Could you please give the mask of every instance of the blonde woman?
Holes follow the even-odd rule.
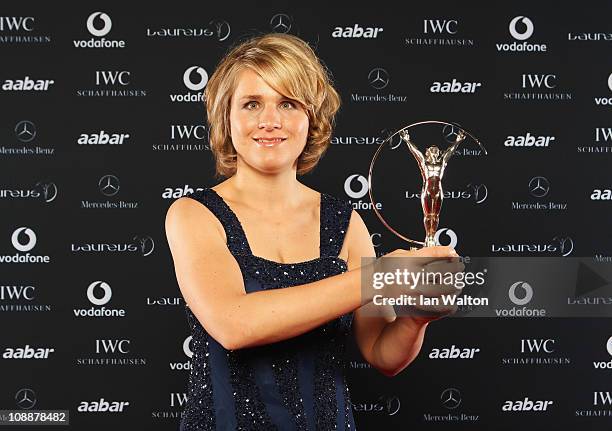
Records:
[[[174,201],[165,218],[167,235],[192,334],[193,366],[189,380],[188,399],[181,425],[182,430],[242,429],[263,430],[355,430],[348,387],[344,375],[344,352],[346,339],[352,330],[364,359],[387,376],[395,375],[407,366],[418,353],[429,318],[398,317],[394,319],[364,317],[359,309],[368,301],[360,296],[360,257],[375,256],[369,233],[358,213],[345,201],[311,189],[296,178],[312,170],[328,147],[335,113],[341,103],[327,72],[307,43],[292,35],[272,34],[253,38],[234,48],[222,59],[205,90],[211,149],[216,161],[216,176],[228,178],[218,184]],[[415,253],[446,257],[454,252],[446,247],[432,247]],[[395,255],[412,255],[416,252],[396,250]]]

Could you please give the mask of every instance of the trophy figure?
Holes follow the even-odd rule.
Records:
[[[399,135],[402,141],[406,143],[408,148],[416,160],[421,174],[423,183],[420,196],[423,213],[423,220],[425,231],[425,241],[419,241],[406,237],[389,225],[377,209],[373,193],[373,173],[375,163],[381,151],[385,145],[380,145],[373,157],[370,166],[368,182],[369,186],[369,194],[373,210],[384,226],[401,239],[420,246],[430,247],[436,245],[435,237],[438,227],[443,198],[442,179],[448,162],[463,141],[468,137],[480,147],[486,156],[487,152],[479,140],[470,133],[455,123],[435,120],[430,120],[412,124],[401,129],[387,138],[385,144],[392,142],[395,135]],[[410,128],[427,125],[450,127],[450,133],[443,132],[451,145],[442,152],[436,145],[426,147],[425,154],[420,151],[412,140],[408,132]],[[448,138],[454,135],[454,142]]]
[[[426,235],[424,243],[426,247],[437,245],[434,238],[438,228],[439,217],[443,199],[442,178],[448,162],[465,137],[464,133],[460,131],[456,136],[455,142],[442,153],[438,147],[434,145],[427,148],[424,155],[410,139],[409,133],[405,129],[400,132],[400,137],[404,141],[415,158],[419,167],[423,181],[423,185],[421,191],[421,203],[424,217],[423,219]]]

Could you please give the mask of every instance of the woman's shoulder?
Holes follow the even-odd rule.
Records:
[[[219,221],[211,209],[210,200],[210,187],[203,187],[188,192],[183,196],[174,200],[168,209],[166,215],[166,229],[171,229],[175,227],[199,229],[205,228],[208,226],[212,226],[218,230],[223,235],[223,228]]]

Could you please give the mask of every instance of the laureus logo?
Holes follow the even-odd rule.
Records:
[[[133,239],[138,246],[141,253],[144,257],[148,256],[153,253],[155,247],[154,240],[149,236],[135,236]]]

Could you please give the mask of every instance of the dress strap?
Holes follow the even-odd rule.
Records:
[[[338,257],[343,245],[352,212],[352,205],[348,202],[322,192],[321,197],[320,240],[320,249],[321,257]]]
[[[185,195],[196,200],[204,205],[215,215],[222,225],[225,231],[227,239],[227,246],[231,253],[235,255],[248,255],[252,254],[251,250],[244,231],[240,222],[235,214],[223,199],[216,191],[211,188],[204,188],[204,189]]]

